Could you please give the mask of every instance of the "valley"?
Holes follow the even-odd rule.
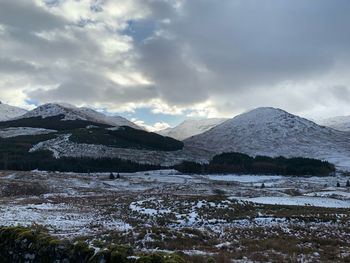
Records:
[[[111,243],[127,245],[131,247],[137,252],[177,253],[191,262],[204,262],[211,257],[220,262],[248,262],[252,260],[263,260],[268,258],[274,262],[288,261],[295,262],[302,258],[313,262],[333,260],[346,261],[350,254],[349,233],[350,207],[350,188],[345,186],[349,177],[340,174],[330,177],[300,177],[245,175],[196,175],[182,174],[174,170],[160,170],[132,173],[120,173],[116,179],[110,179],[110,173],[101,173],[81,174],[77,173],[19,172],[0,172],[0,222],[5,226],[44,227],[53,235],[62,239],[82,240],[95,249]],[[289,244],[287,248],[281,240],[288,240]]]
[[[22,256],[34,262],[40,250],[60,258],[61,249],[72,254],[70,260],[75,263],[76,255],[81,262],[159,262],[163,263],[290,262],[347,262],[350,258],[350,174],[350,137],[348,132],[335,130],[274,108],[259,108],[227,120],[217,119],[182,123],[178,127],[157,133],[150,132],[119,116],[108,116],[90,109],[64,104],[45,104],[20,116],[0,121],[0,231],[0,235],[7,236],[6,243],[13,250],[20,239],[31,252],[24,250]],[[50,244],[41,246],[45,240],[52,240]],[[34,245],[40,247],[33,251],[29,249]],[[29,233],[31,240],[24,237]]]

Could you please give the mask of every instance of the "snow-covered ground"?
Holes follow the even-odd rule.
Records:
[[[20,226],[43,225],[53,232],[59,234],[74,236],[80,236],[99,231],[106,231],[110,230],[117,231],[125,231],[131,229],[131,226],[121,220],[116,219],[111,216],[105,217],[100,214],[98,210],[94,211],[85,212],[82,210],[73,211],[76,209],[64,204],[60,204],[43,203],[39,204],[32,204],[8,206],[0,205],[0,225],[5,226]]]
[[[140,251],[148,252],[152,251],[173,252],[177,244],[182,252],[194,255],[214,255],[241,246],[240,240],[268,238],[273,234],[290,238],[307,238],[311,235],[320,235],[325,238],[348,240],[347,227],[350,220],[350,189],[344,186],[349,177],[339,175],[332,177],[305,177],[238,175],[197,175],[181,174],[173,169],[132,173],[120,173],[120,179],[109,180],[109,173],[94,173],[86,174],[32,171],[33,172],[0,172],[0,226],[21,226],[44,225],[52,234],[69,238],[85,236],[94,239],[121,237]]]
[[[295,196],[284,197],[276,196],[262,196],[264,197],[247,198],[243,200],[260,204],[285,205],[302,206],[330,207],[328,208],[350,208],[350,201],[339,200],[332,198],[319,197],[301,196],[303,197]]]
[[[346,189],[346,188],[342,190],[333,190],[327,191],[329,190],[317,192],[312,192],[304,195],[308,196],[323,197],[336,197],[344,199],[350,199],[350,193],[349,189]]]
[[[166,166],[171,166],[185,161],[206,162],[213,157],[213,153],[200,149],[184,147],[184,149],[176,151],[162,151],[142,150],[110,147],[102,145],[76,143],[69,140],[70,134],[63,134],[54,139],[41,142],[33,146],[29,151],[32,152],[43,150],[50,150],[55,158],[66,157],[79,157],[102,158],[118,158],[126,160],[130,160],[138,163],[159,165]]]
[[[282,179],[284,177],[280,176],[276,176],[258,175],[260,176],[252,175],[209,175],[208,178],[212,180],[221,181],[231,181],[245,183],[253,183],[271,181],[278,181]]]
[[[30,136],[46,134],[58,132],[56,130],[44,129],[40,128],[22,127],[12,127],[14,128],[10,128],[0,129],[0,138],[8,138],[20,136]]]

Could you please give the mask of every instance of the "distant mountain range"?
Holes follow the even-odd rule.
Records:
[[[350,169],[350,133],[336,130],[322,126],[279,109],[266,107],[253,110],[229,119],[188,120],[176,127],[155,133],[147,132],[127,119],[117,116],[108,116],[88,108],[80,108],[67,104],[52,103],[43,105],[29,112],[0,103],[0,116],[4,116],[0,122],[0,170],[1,168],[1,156],[6,155],[13,164],[13,169],[19,169],[24,166],[31,169],[44,163],[51,163],[55,167],[55,159],[68,158],[90,158],[98,160],[102,158],[108,158],[166,167],[178,164],[184,161],[208,162],[214,155],[225,152],[241,152],[252,156],[263,155],[267,156],[306,157],[327,160],[341,169]],[[84,159],[84,165],[90,164]],[[108,161],[103,162],[108,166]]]
[[[11,169],[58,169],[62,170],[71,167],[77,171],[87,171],[89,166],[94,165],[91,169],[104,170],[117,167],[125,171],[129,171],[138,167],[144,169],[144,165],[169,166],[186,160],[204,162],[210,158],[212,154],[205,151],[186,148],[182,142],[169,137],[165,137],[155,133],[145,131],[138,126],[124,118],[118,116],[111,117],[87,108],[80,108],[67,104],[50,103],[40,106],[35,109],[15,118],[0,122],[0,167],[5,166]],[[89,161],[85,158],[97,160],[103,167],[98,166],[95,161]],[[70,158],[69,160],[59,161],[64,158]],[[74,163],[71,158],[76,159]],[[73,163],[68,167],[69,162]]]
[[[350,116],[338,116],[336,117],[330,118],[322,120],[318,122],[321,126],[322,125],[341,131],[350,131]]]
[[[206,119],[196,120],[197,119],[186,120],[177,126],[173,128],[169,128],[156,132],[164,136],[168,136],[174,138],[178,140],[183,140],[195,135],[197,135],[207,131],[216,126],[222,123],[228,119],[220,118],[208,118],[210,119]]]

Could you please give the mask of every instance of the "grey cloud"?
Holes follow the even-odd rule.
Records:
[[[204,88],[206,76],[192,69],[188,61],[189,58],[185,56],[182,43],[175,43],[170,39],[166,39],[165,38],[154,40],[152,39],[148,41],[140,47],[141,57],[139,65],[147,74],[151,79],[155,80],[157,88],[162,98],[173,104],[188,104],[197,101],[205,100],[208,97],[207,92]]]
[[[41,88],[28,92],[28,96],[36,100],[43,102],[48,102],[57,101],[68,102],[79,104],[89,104],[98,102],[119,104],[131,102],[139,102],[146,101],[157,96],[155,89],[151,87],[147,86],[142,87],[138,86],[137,87],[133,86],[124,87],[106,79],[97,74],[87,71],[81,71],[77,70],[71,73],[73,76],[67,78],[67,80],[62,82],[58,87],[47,90]]]
[[[329,93],[338,101],[342,101],[348,103],[349,103],[350,99],[350,88],[346,86],[338,85],[336,86],[332,86],[334,87],[329,88]]]
[[[349,26],[350,22],[350,2],[345,0],[328,1],[324,0],[317,1],[313,0],[309,1],[298,0],[294,1],[224,0],[219,2],[212,0],[193,0],[185,2],[182,13],[174,13],[174,17],[169,17],[172,23],[163,25],[163,30],[175,37],[169,40],[165,39],[162,35],[156,36],[139,47],[142,58],[141,63],[142,69],[160,84],[159,88],[165,99],[171,103],[193,103],[202,101],[208,98],[221,96],[225,100],[231,100],[231,104],[239,103],[244,93],[250,93],[251,98],[258,89],[264,89],[273,96],[277,91],[269,88],[285,81],[301,82],[319,78],[331,70],[339,59],[350,56],[350,30]],[[210,74],[200,74],[190,66],[193,58],[208,68]],[[184,45],[188,47],[190,54],[189,59],[180,56]],[[255,106],[266,103],[256,98]],[[305,109],[310,106],[304,105]]]
[[[15,60],[7,58],[4,58],[0,57],[0,72],[3,73],[20,73],[29,74],[27,73],[33,74],[38,73],[40,70],[40,68],[34,65],[22,60]]]
[[[32,81],[30,91],[24,90],[29,98],[41,101],[65,101],[73,103],[112,103],[145,102],[152,99],[159,98],[171,105],[184,106],[211,100],[220,112],[231,113],[257,106],[276,106],[295,111],[305,111],[316,107],[332,96],[335,103],[349,99],[350,78],[343,75],[340,81],[331,76],[342,60],[340,72],[348,72],[350,58],[350,2],[346,0],[295,0],[267,1],[255,0],[182,0],[182,8],[176,9],[171,0],[129,0],[143,8],[152,10],[149,16],[135,23],[151,23],[152,27],[136,27],[136,31],[129,35],[135,39],[128,51],[105,54],[102,48],[106,35],[90,29],[84,24],[73,24],[28,0],[18,0],[14,1],[0,0],[0,25],[5,25],[6,34],[1,39],[0,73],[19,76],[27,73]],[[152,86],[142,85],[123,85],[114,83],[106,77],[106,72],[125,73],[142,73],[152,82]],[[57,35],[51,40],[39,37],[36,32],[46,31]],[[113,32],[107,28],[104,33],[121,37],[122,32]],[[317,83],[312,89],[302,87],[308,81]],[[59,0],[45,1],[50,6],[60,5]],[[289,88],[284,88],[283,82],[295,83]],[[157,32],[139,32],[142,36],[138,37],[138,30],[153,30]],[[48,90],[35,86],[58,86]],[[104,6],[101,0],[98,11],[102,14]],[[135,18],[126,16],[124,23]],[[145,35],[152,35],[147,39],[143,39]]]
[[[74,25],[65,20],[50,13],[43,8],[37,6],[31,1],[22,1],[4,2],[0,1],[0,24],[5,25],[5,32],[0,43],[1,54],[0,61],[0,74],[10,76],[14,79],[26,76],[30,85],[30,89],[18,87],[31,99],[42,102],[55,101],[65,101],[73,103],[101,103],[114,101],[118,103],[124,103],[139,99],[138,94],[146,99],[155,95],[151,88],[139,87],[128,88],[114,83],[104,76],[104,71],[125,71],[125,64],[129,59],[128,54],[105,54],[101,46],[104,42],[103,36],[105,32],[90,30],[86,30],[78,24]],[[43,31],[48,34],[49,40],[36,34]],[[57,88],[40,88],[43,86],[57,86]],[[17,85],[14,80],[11,86]],[[7,89],[8,87],[0,87],[0,89]],[[140,89],[139,93],[134,90]],[[1,15],[7,13],[6,17]],[[101,32],[99,36],[94,35]]]
[[[63,19],[51,14],[39,7],[34,4],[30,1],[22,0],[11,1],[7,0],[0,0],[0,23],[23,31],[33,30],[34,31],[48,30],[50,29],[62,27],[63,23]]]

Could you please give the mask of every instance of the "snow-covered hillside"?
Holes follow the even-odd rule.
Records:
[[[57,103],[50,103],[42,105],[20,117],[21,118],[41,117],[44,118],[56,116],[61,115],[65,116],[63,120],[84,120],[99,123],[107,124],[113,126],[128,126],[137,129],[142,129],[132,122],[122,117],[118,116],[108,116],[104,114],[88,108],[79,108],[69,104]]]
[[[0,121],[6,121],[10,119],[18,117],[26,113],[27,111],[21,108],[4,104],[0,102]]]
[[[322,120],[318,122],[319,124],[325,126],[341,131],[350,131],[350,116],[338,116],[336,117],[330,118]]]
[[[25,127],[12,127],[14,128],[10,128],[0,129],[0,138],[11,138],[21,136],[32,136],[46,134],[58,132],[56,130],[52,130],[39,128]]]
[[[220,118],[209,118],[211,119],[191,120],[187,120],[183,122],[177,126],[173,128],[168,128],[164,130],[158,131],[157,133],[161,135],[170,137],[174,138],[178,140],[183,140],[195,135],[197,135],[209,130],[214,127],[222,123],[228,119]]]
[[[191,147],[176,151],[165,151],[145,150],[141,150],[129,148],[118,148],[101,145],[91,144],[77,143],[70,141],[70,134],[65,134],[57,137],[57,138],[41,142],[33,146],[30,150],[32,152],[47,150],[52,152],[55,158],[68,157],[76,157],[101,158],[119,158],[125,160],[130,160],[137,163],[170,166],[177,164],[179,164],[184,161],[190,161],[202,163],[203,162],[207,162],[213,157],[212,153],[204,150]]]
[[[188,139],[184,141],[186,146],[193,146],[214,151],[217,153],[228,152],[242,152],[254,156],[258,155],[277,156],[296,157],[300,156],[327,160],[335,164],[340,168],[348,169],[350,166],[350,137],[348,133],[343,132],[320,126],[306,119],[301,118],[279,109],[265,107],[267,108],[259,108],[237,116],[217,126],[206,132]]]

